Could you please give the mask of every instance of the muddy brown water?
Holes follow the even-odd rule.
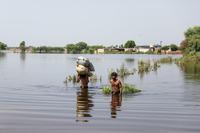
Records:
[[[131,95],[120,97],[105,96],[99,91],[100,86],[108,84],[108,73],[110,68],[119,68],[123,62],[128,69],[136,68],[138,59],[158,59],[165,56],[151,55],[84,55],[92,61],[95,67],[97,76],[102,76],[102,82],[90,83],[89,89],[80,89],[78,85],[74,85],[71,83],[63,83],[67,75],[75,74],[75,60],[79,55],[51,54],[28,54],[24,55],[16,54],[0,54],[0,133],[64,133],[68,132],[73,133],[96,133],[100,132],[107,133],[131,133],[135,132],[146,133],[155,133],[159,132],[166,133],[200,133],[200,72],[198,66],[191,66],[184,68],[179,67],[175,64],[162,64],[157,72],[151,72],[143,77],[137,74],[128,77],[123,80],[126,83],[134,84],[143,91],[136,95]]]

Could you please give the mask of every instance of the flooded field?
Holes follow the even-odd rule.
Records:
[[[98,80],[96,83],[90,83],[88,90],[79,89],[79,86],[69,82],[64,84],[66,76],[76,74],[75,70],[76,58],[81,55],[53,54],[28,54],[24,55],[16,54],[6,54],[0,53],[0,133],[67,133],[65,132],[75,133],[81,132],[82,133],[131,133],[135,132],[146,133],[200,133],[200,66],[190,65],[180,67],[173,63],[169,63],[161,64],[161,66],[157,71],[153,71],[142,76],[136,73],[123,79],[124,83],[135,84],[142,92],[136,95],[129,95],[121,97],[104,96],[99,89],[103,85],[108,85],[108,74],[111,68],[114,69],[118,68],[123,64],[130,69],[137,68],[138,60],[143,59],[148,59],[155,60],[166,56],[154,55],[83,55],[89,58],[95,67],[97,78],[101,77],[101,81]]]

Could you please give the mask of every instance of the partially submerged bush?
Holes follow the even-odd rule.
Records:
[[[196,53],[184,55],[184,56],[180,58],[175,60],[177,64],[178,63],[190,63],[188,62],[196,63],[200,64],[200,52],[196,52]]]
[[[139,74],[143,74],[145,71],[145,73],[149,73],[151,71],[157,71],[157,70],[160,66],[159,62],[154,60],[154,61],[147,60],[143,61],[145,60],[139,60],[138,63],[138,72]]]
[[[134,86],[134,85],[124,84],[123,87],[123,94],[132,94],[137,93],[142,91],[138,89]],[[107,95],[111,94],[112,90],[110,86],[105,86],[103,87],[102,88],[102,92]]]
[[[123,89],[123,93],[126,94],[132,94],[137,93],[142,91],[138,89],[133,85],[124,84]]]
[[[110,76],[112,72],[117,72],[119,77],[123,79],[125,77],[130,75],[134,75],[134,74],[136,71],[136,69],[132,69],[132,70],[127,68],[127,66],[126,68],[124,64],[122,64],[119,69],[118,67],[116,70],[112,69],[109,71],[109,75],[108,76],[110,80]]]
[[[159,60],[157,61],[160,63],[173,63],[174,59],[172,57],[168,56],[169,57],[162,58]]]
[[[105,86],[103,87],[102,88],[102,92],[107,95],[110,94],[111,94],[112,90],[110,87],[111,86]]]
[[[67,76],[65,81],[63,82],[67,82],[65,83],[70,82],[71,82],[75,84],[76,82],[77,84],[77,79],[78,81],[77,76],[77,75],[74,74],[72,75]],[[94,75],[90,76],[89,80],[93,83],[96,83],[98,81],[102,82],[100,81],[102,80],[101,75],[98,79],[97,75],[93,74]]]

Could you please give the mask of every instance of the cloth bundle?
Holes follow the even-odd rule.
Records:
[[[77,62],[76,70],[78,74],[82,75],[86,75],[89,74],[87,75],[92,76],[92,73],[90,72],[95,71],[93,64],[86,58],[84,57],[78,57]]]

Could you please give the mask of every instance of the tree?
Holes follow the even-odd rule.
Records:
[[[181,50],[185,52],[187,47],[188,47],[188,42],[186,38],[185,40],[183,40],[180,44],[180,50]]]
[[[177,51],[178,50],[178,46],[174,44],[172,44],[170,45],[171,51]]]
[[[20,50],[21,48],[21,53],[25,53],[26,48],[25,45],[25,41],[22,41],[19,46]]]
[[[68,52],[73,54],[80,53],[79,47],[75,44],[70,44],[66,45],[66,47]]]
[[[200,26],[196,26],[189,28],[185,33],[185,38],[190,38],[195,35],[200,35]]]
[[[103,45],[93,45],[91,46],[88,47],[95,50],[102,48],[104,48],[104,46]]]
[[[73,54],[86,53],[87,52],[89,48],[87,44],[88,43],[82,42],[81,42],[74,44],[70,44],[66,45],[67,50],[68,52]]]
[[[135,41],[131,40],[129,40],[125,43],[124,48],[134,48],[136,46]]]
[[[5,43],[0,42],[0,50],[6,50],[7,46]]]
[[[187,52],[199,52],[200,50],[200,26],[194,26],[196,27],[189,28],[185,33],[185,40],[187,40],[187,42],[185,42],[187,47],[186,46]]]
[[[120,48],[124,48],[123,44],[122,44],[118,47]]]
[[[169,50],[170,47],[166,45],[167,46],[164,46],[160,49],[163,50]]]
[[[87,49],[87,43],[83,42],[79,42],[76,44],[80,50]]]

